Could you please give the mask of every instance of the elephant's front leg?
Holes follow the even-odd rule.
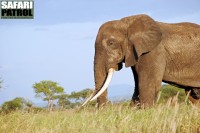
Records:
[[[134,91],[130,105],[132,107],[139,106],[140,105],[139,92],[137,87],[135,87]]]
[[[150,59],[147,58],[147,59],[142,60],[138,63],[141,63],[137,66],[138,80],[139,96],[141,107],[145,107],[152,106],[156,101],[157,95],[161,87],[163,77],[165,69],[165,64],[163,58],[157,59],[154,58]]]
[[[139,95],[138,80],[138,75],[136,71],[135,67],[131,67],[133,74],[135,82],[135,86],[134,91],[130,105],[131,106],[133,107],[141,105],[140,104]]]
[[[157,79],[155,78],[157,77],[148,77],[150,78],[141,79],[142,82],[139,82],[139,95],[140,103],[141,107],[148,107],[154,105],[156,101],[157,95],[161,87],[161,85],[162,81]],[[151,78],[153,79],[148,79]]]

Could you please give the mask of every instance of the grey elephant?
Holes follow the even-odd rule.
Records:
[[[155,103],[157,95],[161,87],[162,82],[172,84],[183,88],[189,96],[189,99],[194,103],[199,103],[200,95],[200,26],[196,24],[188,22],[171,24],[154,21],[152,18],[147,15],[135,15],[112,21],[107,22],[101,26],[96,37],[95,48],[94,66],[95,88],[94,93],[87,99],[83,105],[90,101],[97,100],[99,106],[105,104],[107,101],[107,89],[112,77],[113,71],[119,71],[122,67],[122,63],[125,63],[125,66],[131,68],[134,76],[135,84],[135,90],[133,95],[131,104],[140,103],[140,105],[146,107],[151,106]]]

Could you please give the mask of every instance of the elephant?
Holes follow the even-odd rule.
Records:
[[[176,23],[170,24],[156,21],[149,16],[144,14],[130,16],[117,20],[109,21],[105,23],[100,27],[96,38],[95,45],[94,68],[95,90],[91,96],[84,102],[83,106],[90,101],[97,100],[98,106],[106,104],[108,100],[107,95],[107,89],[111,80],[114,71],[118,71],[122,69],[123,63],[125,63],[125,67],[130,67],[133,73],[135,84],[135,90],[131,101],[131,105],[139,104],[143,107],[149,107],[155,104],[157,95],[162,85],[162,82],[172,84],[185,89],[185,91],[192,103],[196,104],[200,102],[200,25],[188,22]]]

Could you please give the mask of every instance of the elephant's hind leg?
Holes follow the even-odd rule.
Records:
[[[197,103],[199,106],[200,102],[200,88],[193,88],[191,89],[185,89],[186,96],[187,95],[189,95],[189,97],[188,97],[191,102],[196,105]]]

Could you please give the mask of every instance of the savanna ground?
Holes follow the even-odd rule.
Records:
[[[130,108],[127,102],[120,103],[108,106],[98,109],[94,107],[87,107],[83,109],[70,109],[63,111],[55,111],[49,112],[45,111],[37,112],[38,113],[30,112],[17,111],[7,114],[0,114],[0,133],[80,133],[144,133],[200,133],[200,107],[192,105],[188,103],[187,99],[180,102],[175,101],[172,99],[168,98],[165,102],[160,99],[158,103],[154,107],[145,109]],[[161,95],[163,97],[167,97]]]

